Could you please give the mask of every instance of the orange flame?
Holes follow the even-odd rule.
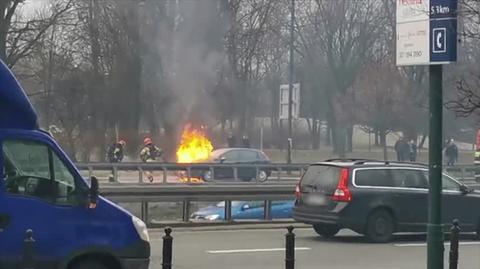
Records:
[[[190,126],[186,126],[183,131],[180,145],[176,153],[178,163],[192,163],[208,159],[213,149],[213,146],[211,142],[202,130],[198,130],[190,128]]]

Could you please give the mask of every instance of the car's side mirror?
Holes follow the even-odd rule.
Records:
[[[96,208],[98,197],[99,183],[97,178],[93,176],[91,178],[91,183],[89,195],[89,208],[92,209]]]
[[[220,163],[224,163],[226,160],[226,158],[225,157],[221,157],[220,159]]]
[[[241,208],[242,211],[245,211],[250,209],[250,208],[249,204],[244,204]]]

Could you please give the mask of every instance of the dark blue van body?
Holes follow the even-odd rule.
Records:
[[[143,222],[115,204],[99,196],[93,209],[88,205],[90,187],[71,161],[49,134],[39,130],[35,111],[11,71],[0,61],[0,217],[0,268],[22,268],[23,243],[26,230],[31,229],[35,240],[34,256],[36,268],[47,269],[145,269],[149,267],[150,247],[148,233]]]

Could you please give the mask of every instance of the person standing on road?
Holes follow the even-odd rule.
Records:
[[[119,141],[110,145],[107,150],[106,155],[106,161],[110,163],[117,163],[122,162],[122,161],[124,157],[124,152],[126,144],[127,143],[123,140],[119,140]],[[109,181],[112,182],[114,181],[114,170],[112,166],[112,172],[110,176],[109,177]]]
[[[141,151],[140,153],[140,157],[141,159],[144,163],[153,162],[157,161],[157,159],[162,158],[163,160],[163,152],[161,149],[154,145],[151,138],[148,137],[144,139],[144,146]],[[147,177],[150,182],[153,182],[153,176],[152,172],[148,171],[146,173]]]
[[[410,148],[408,144],[403,137],[400,137],[395,144],[394,147],[395,150],[397,155],[397,161],[404,162],[402,161],[407,161],[409,158],[410,152]]]
[[[248,136],[246,135],[245,134],[242,138],[242,146],[245,148],[250,148],[250,141]]]
[[[452,166],[457,162],[458,158],[458,148],[453,139],[450,139],[445,149],[445,155],[447,160],[447,164],[448,166]]]
[[[411,162],[416,162],[417,154],[417,146],[414,140],[410,140],[409,147],[410,158],[409,158]]]
[[[236,145],[236,140],[234,134],[231,132],[229,132],[227,138],[227,143],[229,148],[234,148]]]

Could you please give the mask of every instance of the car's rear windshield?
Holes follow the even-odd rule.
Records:
[[[315,186],[317,190],[327,193],[333,193],[337,187],[340,175],[341,167],[322,165],[311,165],[304,174],[301,180],[301,186]]]

